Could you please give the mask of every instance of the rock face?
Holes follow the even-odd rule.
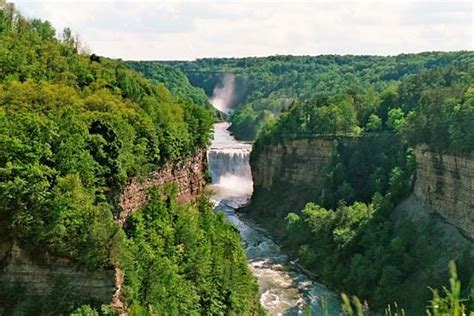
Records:
[[[250,163],[252,168],[252,176],[254,184],[254,190],[250,205],[246,210],[250,215],[267,224],[272,231],[282,237],[285,231],[283,219],[288,212],[294,212],[303,208],[307,202],[312,201],[321,187],[321,183],[327,166],[331,159],[334,147],[334,141],[322,139],[305,139],[288,141],[283,144],[276,144],[266,145],[251,155]]]
[[[85,301],[90,301],[90,300],[107,303],[111,298],[115,290],[114,276],[112,271],[92,272],[74,267],[68,260],[56,258],[46,258],[42,264],[34,263],[28,255],[15,243],[2,243],[0,251],[0,260],[3,264],[2,272],[0,275],[0,282],[5,286],[20,286],[26,293],[39,296],[49,294],[53,286],[58,282],[66,282],[73,285],[74,295],[79,296]]]
[[[332,153],[333,145],[333,141],[319,139],[294,140],[285,143],[265,146],[255,159],[251,160],[254,186],[270,190],[276,183],[280,182],[298,186],[307,185],[318,186],[322,177],[322,173],[327,164]]]
[[[176,183],[178,187],[178,193],[177,200],[184,203],[192,201],[198,195],[202,192],[206,184],[205,176],[207,168],[207,156],[205,150],[201,150],[197,154],[178,163],[167,163],[161,168],[150,174],[146,179],[142,180],[134,178],[130,179],[129,182],[123,191],[119,199],[119,205],[121,210],[118,219],[119,226],[122,226],[129,214],[137,210],[147,202],[149,189],[153,187],[158,187],[172,183]]]
[[[415,148],[415,152],[417,163],[417,178],[414,190],[416,196],[421,200],[423,207],[426,211],[439,214],[448,222],[462,230],[468,237],[474,239],[474,156],[470,155],[464,157],[452,155],[435,153],[422,146]]]
[[[48,257],[43,259],[39,262],[25,253],[15,242],[0,242],[0,286],[11,287],[17,285],[23,286],[28,295],[47,295],[58,281],[66,281],[74,293],[85,300],[108,304],[112,303],[117,313],[122,315],[123,309],[121,291],[123,280],[123,273],[117,268],[93,273],[80,268],[65,259]],[[122,225],[130,213],[139,209],[148,200],[148,190],[154,186],[160,186],[175,182],[179,188],[178,202],[189,202],[202,192],[206,183],[205,178],[207,166],[206,150],[201,150],[196,155],[177,163],[169,163],[153,173],[145,180],[131,179],[120,196],[119,204],[121,211],[117,220],[118,224]],[[2,300],[0,296],[0,314],[2,314]]]

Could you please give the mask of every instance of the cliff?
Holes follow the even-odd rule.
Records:
[[[415,183],[414,193],[421,200],[424,210],[433,213],[440,215],[444,220],[460,229],[469,238],[474,239],[474,158],[472,155],[463,157],[450,154],[441,154],[428,150],[425,146],[420,146],[415,149],[415,153],[417,162],[417,179]]]
[[[5,288],[11,287],[26,293],[30,295],[40,296],[44,296],[49,294],[55,285],[66,285],[68,290],[78,300],[90,302],[99,302],[106,303],[110,301],[115,290],[114,271],[91,272],[77,267],[66,259],[47,256],[40,261],[34,260],[14,242],[11,243],[2,243],[0,246],[0,261],[2,264],[2,272],[0,275],[0,283]],[[0,299],[0,308],[2,303]]]
[[[252,167],[254,186],[263,188],[269,190],[280,182],[289,185],[294,185],[299,186],[304,185],[318,186],[322,177],[322,173],[332,153],[333,141],[319,139],[294,140],[283,144],[266,145],[256,158],[251,161]]]
[[[147,178],[142,180],[137,178],[130,179],[127,185],[120,195],[118,204],[120,208],[120,212],[117,221],[121,227],[128,215],[132,212],[137,210],[147,202],[148,198],[148,192],[151,187],[158,187],[172,183],[177,183],[178,191],[177,202],[186,203],[191,201],[202,192],[206,184],[207,156],[205,150],[199,150],[195,155],[176,163],[167,163],[161,168],[150,174]]]
[[[327,166],[333,153],[334,141],[322,139],[303,139],[289,141],[282,143],[265,145],[256,152],[252,153],[250,161],[254,186],[254,190],[250,207],[246,210],[260,219],[265,218],[265,222],[277,233],[282,232],[284,223],[281,219],[289,212],[301,210],[307,202],[313,200],[320,187]]]
[[[99,272],[90,272],[81,268],[64,258],[57,258],[46,255],[41,260],[34,258],[19,247],[15,241],[9,241],[4,237],[0,244],[0,285],[3,289],[20,287],[30,296],[47,296],[56,285],[64,283],[73,296],[84,302],[94,302],[102,304],[112,304],[118,313],[122,312],[121,288],[123,281],[122,272],[117,268]],[[120,196],[119,201],[120,212],[116,222],[122,226],[128,215],[141,207],[148,199],[148,190],[154,186],[160,186],[170,183],[176,183],[179,191],[177,198],[179,202],[189,202],[202,192],[206,183],[205,176],[207,165],[206,150],[201,150],[196,155],[176,163],[168,163],[151,174],[145,180],[130,179]],[[0,294],[0,315],[2,312],[2,306],[6,303]]]

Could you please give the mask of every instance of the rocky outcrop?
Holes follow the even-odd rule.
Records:
[[[254,185],[269,190],[278,182],[299,186],[304,185],[318,186],[319,182],[322,178],[322,173],[327,164],[332,153],[333,145],[333,141],[321,139],[305,139],[301,140],[295,140],[283,143],[265,146],[259,154],[251,161]]]
[[[197,154],[177,163],[166,163],[164,166],[152,173],[145,179],[132,178],[122,192],[119,199],[120,212],[117,220],[120,226],[122,226],[128,215],[137,210],[147,202],[149,189],[153,187],[158,187],[172,183],[176,183],[178,190],[177,201],[185,203],[191,201],[202,192],[206,184],[205,176],[207,168],[207,156],[205,150],[201,150]]]
[[[335,145],[334,140],[320,139],[303,139],[288,141],[282,143],[265,145],[252,153],[250,161],[254,185],[254,189],[250,205],[244,210],[264,224],[273,232],[282,237],[285,231],[285,222],[283,218],[290,212],[295,212],[302,209],[307,202],[314,200],[321,187],[321,182],[324,177],[325,171],[332,156]]]
[[[33,261],[16,243],[7,243],[3,242],[1,246],[0,260],[3,266],[2,272],[0,275],[0,283],[5,287],[15,287],[19,286],[25,293],[37,296],[48,295],[56,284],[65,284],[72,285],[70,289],[76,297],[80,297],[84,301],[94,301],[104,303],[104,304],[109,302],[115,290],[114,276],[113,271],[90,272],[86,270],[74,266],[66,259],[47,257],[43,259],[41,264]]]
[[[200,150],[194,155],[182,161],[175,163],[167,163],[159,169],[152,173],[145,179],[131,178],[122,192],[119,199],[120,212],[116,222],[122,227],[129,215],[139,209],[148,201],[149,195],[149,190],[153,187],[159,187],[167,184],[176,183],[178,190],[177,201],[183,203],[190,202],[202,192],[206,184],[207,155],[205,150]],[[123,273],[117,266],[114,271],[115,289],[112,299],[112,305],[116,313],[120,315],[126,315],[125,308],[122,297],[122,290],[124,279]]]
[[[426,211],[439,214],[448,222],[462,230],[470,238],[474,239],[474,156],[460,156],[436,153],[423,146],[419,146],[415,150],[417,165],[416,171],[417,175],[414,191],[417,197],[421,200],[423,207]]]

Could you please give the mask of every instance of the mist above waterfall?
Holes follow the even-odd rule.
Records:
[[[224,113],[229,113],[233,104],[235,96],[235,76],[229,73],[223,74],[223,76],[221,81],[217,84],[213,90],[213,95],[210,100],[212,105],[217,109]]]

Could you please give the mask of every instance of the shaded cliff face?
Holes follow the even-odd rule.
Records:
[[[308,185],[317,186],[322,177],[322,173],[332,155],[333,141],[317,139],[311,140],[296,140],[285,143],[265,146],[263,150],[251,161],[254,185],[269,190],[279,183],[285,183],[289,185]]]
[[[101,304],[112,304],[118,313],[124,312],[121,294],[123,275],[118,267],[108,270],[97,272],[91,272],[81,268],[64,258],[57,258],[46,255],[41,261],[37,260],[23,250],[13,241],[0,241],[0,286],[12,289],[19,285],[27,296],[47,296],[57,284],[67,283],[67,289],[80,301],[88,303],[93,302]],[[203,191],[206,184],[205,177],[207,166],[206,150],[201,150],[195,155],[177,163],[167,163],[161,168],[152,173],[145,180],[131,179],[120,195],[119,202],[120,211],[117,222],[121,227],[129,214],[141,208],[148,199],[148,192],[151,187],[165,185],[173,182],[177,184],[179,192],[177,198],[178,202],[190,202]],[[0,291],[0,315],[2,312],[2,305],[7,304]]]
[[[415,150],[417,167],[410,151],[392,134],[386,133],[351,139],[338,139],[332,142],[322,140],[286,141],[282,144],[264,145],[257,142],[251,159],[255,188],[251,203],[247,209],[256,221],[280,238],[282,244],[304,264],[336,288],[345,289],[359,295],[364,295],[381,307],[385,306],[385,300],[393,297],[415,315],[423,313],[426,307],[425,302],[433,297],[426,287],[440,288],[448,278],[448,265],[450,260],[456,260],[463,284],[471,283],[474,255],[472,238],[467,238],[473,223],[474,173],[473,159],[436,154],[419,148]],[[346,204],[351,205],[354,200],[370,203],[375,193],[390,194],[380,206],[364,225],[353,229],[356,237],[350,247],[343,249],[335,242],[336,230],[330,228],[326,231],[316,228],[318,224],[305,224],[311,221],[315,223],[322,218],[316,211],[314,215],[301,214],[296,226],[292,226],[296,216],[284,219],[289,212],[299,213],[307,202],[313,201],[326,208],[325,194],[337,191],[345,183],[349,183],[353,193],[353,200]],[[387,266],[393,267],[394,271],[401,272],[396,282],[386,287],[381,281]],[[339,212],[336,216],[338,222],[347,219],[357,221],[357,215]],[[330,226],[341,227],[335,220],[329,225],[323,220],[325,229]],[[368,287],[361,286],[368,278],[372,278]],[[369,276],[359,274],[371,270]],[[400,241],[401,248],[392,247]],[[318,260],[313,260],[309,257],[314,255]],[[360,266],[370,267],[363,271]],[[418,180],[414,177],[416,167]],[[412,190],[415,183],[415,195]],[[394,209],[392,203],[398,204]]]
[[[259,219],[264,219],[262,223],[271,227],[272,231],[283,236],[284,228],[284,218],[288,212],[296,212],[303,208],[306,203],[313,200],[319,191],[324,174],[333,154],[334,142],[329,140],[319,139],[295,140],[279,144],[266,145],[257,153],[253,153],[250,160],[254,189],[250,207],[246,210]]]
[[[114,271],[91,272],[76,267],[67,260],[60,258],[48,257],[40,264],[32,260],[29,255],[22,250],[16,243],[2,243],[0,248],[0,260],[3,264],[0,280],[2,286],[9,287],[20,287],[21,291],[28,294],[38,296],[44,296],[49,294],[54,286],[60,284],[67,284],[72,286],[67,288],[78,301],[91,302],[101,302],[106,303],[110,301],[115,290]]]
[[[265,145],[257,154],[252,155],[251,163],[254,186],[254,194],[251,202],[262,216],[299,210],[319,192],[324,175],[334,149],[334,141],[314,139],[312,140],[298,140],[288,141],[282,144]],[[469,238],[474,239],[474,159],[472,155],[463,157],[454,155],[434,153],[423,146],[418,146],[414,151],[416,158],[416,180],[414,190],[416,197],[421,201],[424,211],[440,215],[444,220],[460,229]]]
[[[414,190],[415,194],[421,201],[425,211],[439,214],[448,222],[462,230],[469,238],[474,239],[474,156],[461,157],[453,155],[443,154],[439,154],[428,150],[426,147],[420,146],[415,149],[415,153],[417,162],[417,177]]]

